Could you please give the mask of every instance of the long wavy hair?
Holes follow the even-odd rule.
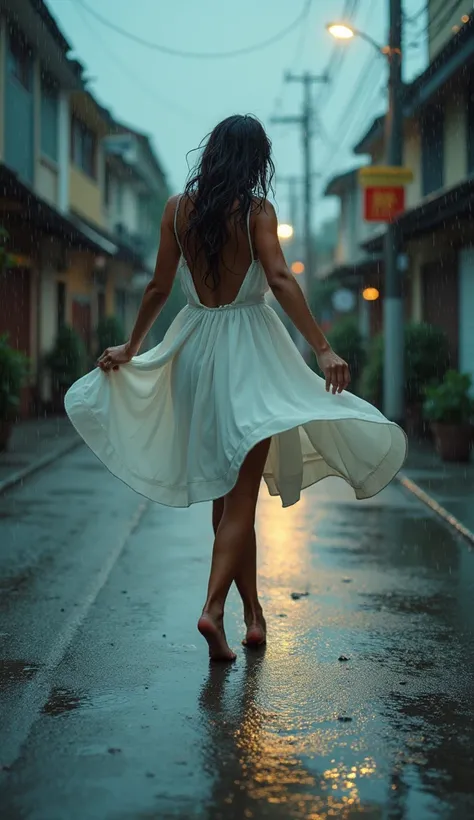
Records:
[[[202,279],[210,289],[216,289],[220,281],[220,263],[222,259],[222,251],[230,235],[230,224],[236,231],[239,224],[245,230],[249,211],[255,212],[261,209],[270,190],[275,170],[271,155],[271,143],[260,121],[252,115],[233,115],[220,122],[201,144],[202,154],[196,166],[190,173],[185,189],[185,197],[189,199],[192,205],[183,239],[186,255],[196,264],[197,260],[204,263],[205,272]]]

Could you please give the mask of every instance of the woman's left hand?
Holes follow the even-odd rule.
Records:
[[[97,362],[98,367],[105,372],[108,372],[112,370],[118,370],[120,365],[127,364],[132,359],[134,354],[130,349],[128,343],[113,347],[107,348],[99,358]]]

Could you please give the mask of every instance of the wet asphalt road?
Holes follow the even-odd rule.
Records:
[[[258,525],[261,593],[270,627],[267,651],[247,653],[240,647],[236,665],[211,667],[195,625],[204,596],[211,539],[209,505],[199,505],[181,512],[149,504],[111,477],[83,447],[0,499],[0,767],[1,820],[144,820],[172,818],[279,818],[383,818],[389,820],[467,820],[474,817],[473,775],[474,553],[395,483],[371,502],[353,502],[350,489],[333,479],[305,492],[301,503],[285,511],[262,489]],[[242,636],[241,611],[233,593],[226,620],[231,645],[237,647]],[[309,593],[295,601],[290,593]]]

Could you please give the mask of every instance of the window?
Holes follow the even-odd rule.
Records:
[[[62,328],[66,322],[66,284],[63,282],[57,282],[57,325],[58,329]]]
[[[71,131],[71,161],[86,174],[95,179],[97,175],[97,139],[95,134],[81,121],[73,116]]]
[[[443,186],[444,178],[444,107],[439,104],[431,107],[424,112],[421,125],[422,159],[422,190],[424,196],[438,190]]]
[[[32,77],[33,77],[31,52],[27,45],[18,37],[10,33],[7,61],[7,67],[9,75],[14,78],[28,91],[32,91]]]
[[[41,85],[41,104],[40,108],[41,118],[41,153],[53,161],[58,161],[58,133],[59,99],[57,89],[53,83],[49,81],[47,77],[43,77]]]

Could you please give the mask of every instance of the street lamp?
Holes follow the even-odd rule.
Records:
[[[336,39],[343,40],[350,40],[355,37],[359,37],[370,43],[376,50],[380,54],[384,54],[388,53],[389,49],[387,46],[383,46],[378,43],[369,35],[343,22],[334,22],[328,24],[326,27],[327,31]]]
[[[294,231],[292,224],[283,223],[278,224],[277,233],[279,238],[285,240],[291,239],[293,237]]]
[[[385,238],[384,254],[385,264],[385,281],[383,306],[384,322],[384,412],[387,417],[399,423],[404,422],[404,311],[403,306],[401,273],[398,260],[401,240],[399,227],[394,223],[388,223]],[[386,149],[387,165],[401,168],[403,159],[402,58],[402,0],[389,0],[389,43],[384,48],[368,35],[344,23],[333,23],[327,26],[328,31],[335,37],[346,41],[358,36],[370,43],[377,51],[387,57],[389,65],[388,100],[388,110],[386,118]]]

